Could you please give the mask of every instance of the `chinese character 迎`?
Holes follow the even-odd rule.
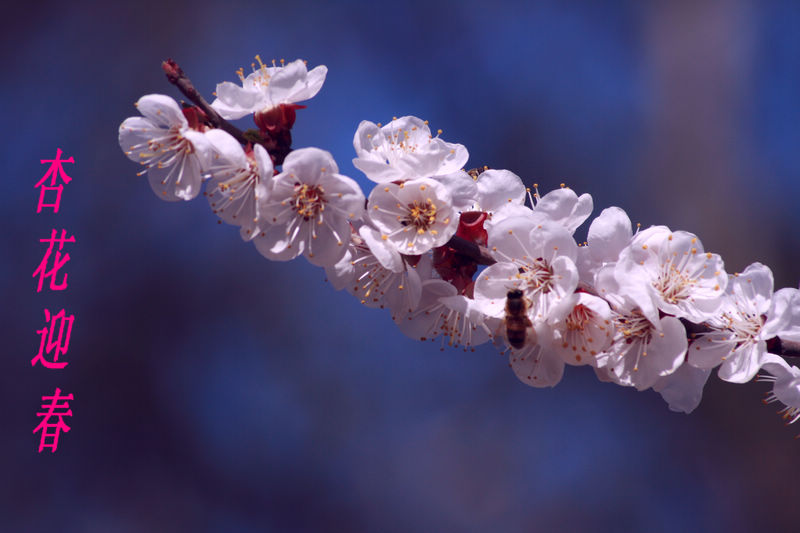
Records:
[[[41,336],[40,346],[38,354],[31,361],[31,365],[35,366],[38,361],[45,367],[51,369],[58,369],[66,367],[68,362],[58,362],[60,356],[67,353],[74,319],[74,315],[66,316],[64,308],[58,314],[51,314],[49,310],[44,309],[45,319],[48,324],[42,329],[37,331]],[[52,361],[48,361],[44,355],[52,355]]]

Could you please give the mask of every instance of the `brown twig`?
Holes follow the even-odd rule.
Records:
[[[460,254],[472,259],[476,263],[482,265],[491,265],[497,262],[491,255],[488,249],[456,235],[453,235],[449,241],[444,245],[451,248]]]
[[[800,342],[789,341],[783,340],[777,337],[772,338],[767,341],[768,352],[785,357],[800,357]]]
[[[171,59],[168,59],[162,63],[162,67],[169,82],[176,86],[187,98],[201,109],[206,115],[210,123],[215,127],[223,130],[230,134],[239,142],[244,145],[252,141],[245,136],[245,133],[225,120],[204,98],[197,90],[191,81],[185,74],[177,63]]]

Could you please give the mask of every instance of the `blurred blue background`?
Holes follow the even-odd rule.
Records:
[[[159,70],[162,59],[174,57],[206,96],[257,55],[327,65],[330,73],[321,93],[298,116],[294,147],[317,146],[333,152],[343,172],[370,186],[352,166],[352,137],[358,123],[412,114],[429,120],[446,140],[468,146],[471,166],[507,167],[546,192],[563,182],[594,197],[596,210],[618,204],[642,225],[661,224],[698,233],[707,250],[721,253],[731,273],[757,260],[772,266],[777,286],[796,286],[800,277],[800,32],[800,8],[796,3],[735,0],[723,2],[246,2],[37,3],[37,8],[6,7],[2,22],[4,194],[0,195],[0,314],[6,338],[0,380],[0,479],[0,531],[134,532],[145,531],[597,531],[798,531],[800,424],[785,429],[774,407],[760,404],[767,384],[729,385],[711,377],[702,405],[690,416],[671,413],[658,395],[599,383],[587,368],[570,368],[555,389],[535,390],[520,384],[491,345],[470,354],[404,338],[384,311],[371,310],[324,282],[324,272],[303,261],[269,263],[230,226],[218,225],[203,199],[177,205],[159,201],[118,147],[117,128],[143,93],[180,96]],[[76,315],[67,368],[56,372],[31,366],[46,306]],[[39,242],[55,226],[73,233],[68,291],[36,293],[31,275],[44,252]],[[57,387],[75,395],[71,432],[62,436],[57,454],[37,453],[38,435],[32,435],[41,396]],[[35,213],[38,180],[58,147],[76,160],[58,215]]]

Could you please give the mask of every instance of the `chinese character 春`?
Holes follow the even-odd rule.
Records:
[[[67,287],[67,273],[64,273],[61,283],[56,282],[56,276],[59,270],[71,258],[67,252],[62,256],[61,251],[65,242],[75,243],[74,235],[66,239],[66,230],[62,229],[60,238],[57,237],[57,230],[53,228],[50,239],[40,239],[40,242],[45,242],[49,243],[49,247],[37,269],[34,272],[32,277],[39,276],[37,292],[41,292],[45,278],[50,277],[50,290],[65,290]],[[54,257],[54,264],[49,271],[47,267],[51,254],[56,243],[58,243],[58,248],[55,252]]]
[[[74,315],[65,316],[65,311],[62,309],[58,314],[51,314],[49,310],[44,309],[45,319],[48,324],[42,329],[37,331],[41,336],[40,346],[38,354],[31,361],[31,365],[35,366],[38,361],[45,367],[51,369],[58,369],[66,367],[68,362],[58,362],[60,356],[67,353],[74,319]],[[52,355],[52,361],[48,361],[44,355]]]
[[[74,399],[72,394],[61,396],[61,388],[56,388],[54,396],[43,396],[41,408],[48,411],[37,413],[37,416],[44,418],[33,431],[34,435],[37,431],[42,431],[40,440],[39,453],[45,448],[50,448],[53,454],[57,449],[59,436],[61,431],[70,432],[70,427],[63,421],[63,417],[72,416],[72,412],[67,401]],[[62,399],[64,403],[57,403]],[[51,419],[58,419],[52,422]]]
[[[68,184],[72,178],[66,174],[63,168],[63,163],[74,163],[73,156],[66,159],[61,159],[62,150],[58,148],[55,160],[40,160],[41,164],[50,163],[50,167],[45,174],[35,185],[35,187],[41,187],[39,201],[37,208],[37,213],[41,212],[43,207],[53,207],[56,214],[58,212],[63,188],[62,184],[56,184],[56,180],[60,178],[64,184]],[[50,204],[44,203],[46,191],[56,191],[56,197],[55,202]],[[49,177],[49,185],[44,184]]]

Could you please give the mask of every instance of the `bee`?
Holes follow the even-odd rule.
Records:
[[[528,303],[524,297],[522,291],[518,289],[508,291],[505,308],[505,317],[504,322],[506,330],[506,336],[510,345],[516,349],[520,349],[524,347],[527,341],[534,333],[531,321],[527,315]]]
[[[477,180],[480,174],[487,170],[490,170],[488,166],[485,165],[482,167],[473,168],[467,171],[467,173],[473,180]]]

